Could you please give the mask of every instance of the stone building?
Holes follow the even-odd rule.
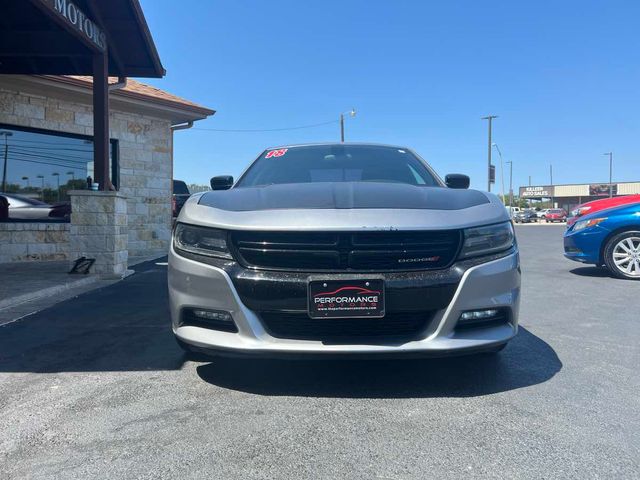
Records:
[[[167,251],[170,239],[172,218],[171,199],[173,164],[173,136],[175,130],[189,127],[196,121],[214,115],[214,111],[129,78],[124,84],[112,77],[109,95],[109,121],[111,180],[124,207],[96,205],[96,212],[73,211],[70,223],[60,219],[0,221],[0,262],[31,260],[73,260],[84,234],[84,244],[102,240],[104,215],[98,215],[100,209],[124,208],[124,212],[118,212],[125,220],[114,220],[118,229],[115,241],[122,242],[125,238],[128,257],[149,257],[162,255]],[[87,176],[93,176],[92,150],[93,128],[92,97],[92,77],[64,76],[0,75],[0,161],[6,143],[7,157],[3,188],[13,188],[14,193],[51,203],[68,200],[68,191],[83,186]],[[80,210],[89,199],[78,195],[73,202]],[[71,236],[76,236],[76,247],[72,246]]]

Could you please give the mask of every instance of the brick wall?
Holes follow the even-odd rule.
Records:
[[[170,238],[171,222],[171,174],[172,170],[170,121],[129,112],[117,111],[112,108],[110,116],[110,137],[119,140],[120,192],[128,197],[128,247],[130,256],[140,256],[161,255],[167,252]],[[0,123],[87,135],[93,135],[93,124],[92,109],[89,105],[16,91],[0,86]]]
[[[0,263],[17,261],[40,260],[69,260],[69,237],[70,225],[66,223],[0,223]]]

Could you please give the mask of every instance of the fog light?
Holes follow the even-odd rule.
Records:
[[[498,310],[496,309],[489,309],[485,310],[482,310],[463,312],[460,318],[463,321],[484,320],[493,317],[497,316]]]
[[[199,308],[187,308],[182,311],[180,325],[178,326],[192,326],[214,330],[227,332],[238,333],[237,327],[230,312],[218,310],[207,310]]]
[[[463,329],[482,328],[508,324],[510,316],[508,308],[501,307],[499,308],[476,310],[463,312],[459,318],[455,328],[457,330]]]
[[[194,309],[192,312],[194,316],[207,320],[219,321],[226,322],[233,322],[232,316],[229,312],[213,310],[202,310]]]

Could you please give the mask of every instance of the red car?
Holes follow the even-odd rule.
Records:
[[[545,215],[545,222],[549,223],[560,222],[565,222],[567,218],[567,212],[563,209],[549,209]]]
[[[640,203],[640,194],[633,195],[629,195],[602,199],[591,201],[580,205],[571,211],[571,215],[567,220],[567,227],[569,227],[578,220],[579,217],[599,211],[627,204]]]

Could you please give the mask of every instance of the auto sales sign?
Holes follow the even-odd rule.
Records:
[[[520,197],[547,197],[549,198],[554,196],[554,186],[530,186],[526,187],[520,187]]]

